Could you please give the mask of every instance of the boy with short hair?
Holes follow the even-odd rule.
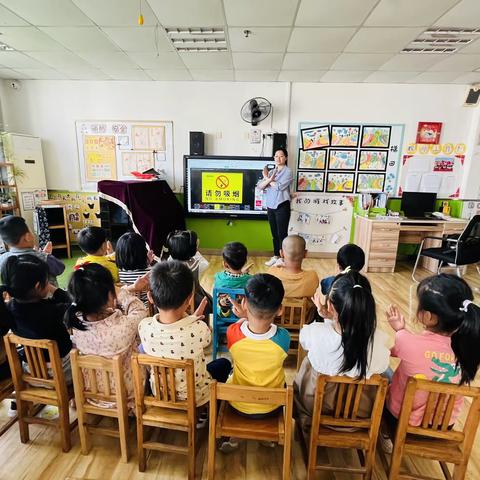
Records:
[[[147,293],[148,300],[157,307],[158,313],[152,317],[141,321],[138,328],[143,349],[147,354],[159,357],[181,360],[188,359],[194,359],[196,406],[204,405],[209,399],[209,385],[212,377],[220,381],[225,382],[231,369],[231,364],[227,359],[222,358],[206,364],[204,350],[211,342],[211,331],[203,320],[203,313],[206,303],[205,298],[194,314],[189,316],[185,314],[193,295],[194,279],[192,272],[185,264],[179,261],[172,260],[168,262],[161,262],[154,266],[150,274],[150,289]],[[176,389],[179,395],[179,400],[185,400],[187,393],[185,375],[177,371],[175,377]],[[154,389],[153,383],[151,378],[152,390]]]
[[[118,268],[115,262],[114,253],[110,241],[107,240],[106,232],[103,228],[95,226],[84,227],[79,233],[77,237],[79,246],[87,255],[78,259],[76,263],[76,267],[86,263],[96,263],[101,265],[110,271],[115,283],[119,283],[119,273]]]
[[[302,264],[303,260],[306,256],[306,243],[303,237],[296,235],[289,235],[283,240],[280,252],[284,262],[284,266],[273,266],[267,271],[281,280],[285,290],[285,297],[289,297],[300,298],[305,297],[309,298],[314,295],[319,283],[318,274],[312,270],[302,270]]]
[[[62,274],[65,270],[65,266],[63,262],[52,255],[52,243],[48,242],[46,246],[40,251],[34,249],[35,243],[35,237],[30,230],[23,217],[10,215],[0,219],[0,236],[9,247],[9,251],[0,256],[0,270],[9,257],[15,255],[32,254],[46,262],[48,266],[48,276],[50,283],[57,285],[56,277]]]

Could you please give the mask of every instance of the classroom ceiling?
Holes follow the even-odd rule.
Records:
[[[480,83],[480,30],[470,36],[456,32],[447,42],[441,31],[435,38],[435,44],[430,44],[424,33],[428,28],[459,29],[480,29],[480,0],[0,0],[0,78],[17,79],[126,80],[268,81],[385,83],[448,83],[461,84]],[[182,42],[182,31],[198,28],[216,28],[225,32],[202,32],[210,39],[209,43]],[[402,53],[404,48],[442,49],[457,48],[454,53]],[[219,47],[219,51],[182,51],[183,47],[198,47],[213,48]],[[140,7],[145,21],[141,27],[137,23]],[[189,38],[200,39],[195,32]],[[425,41],[412,43],[417,38]]]

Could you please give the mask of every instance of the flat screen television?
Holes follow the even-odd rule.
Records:
[[[185,171],[184,182],[184,203],[187,216],[210,218],[239,218],[266,219],[266,209],[263,204],[263,192],[256,187],[263,177],[262,171],[265,166],[270,169],[274,168],[274,160],[270,157],[211,156],[184,156]]]

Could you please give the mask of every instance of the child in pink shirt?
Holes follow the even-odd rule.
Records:
[[[441,274],[424,279],[417,288],[418,305],[417,318],[425,327],[425,331],[420,334],[414,334],[405,329],[405,320],[396,305],[391,305],[386,313],[389,323],[396,332],[394,346],[391,351],[392,356],[399,357],[401,361],[393,377],[386,405],[389,413],[398,419],[400,412],[408,378],[413,377],[447,383],[459,384],[470,383],[474,378],[480,363],[480,308],[474,304],[472,290],[464,280],[454,275]],[[421,424],[426,406],[427,394],[416,394],[409,425],[417,426]],[[458,397],[450,420],[454,423],[463,406],[463,397]]]

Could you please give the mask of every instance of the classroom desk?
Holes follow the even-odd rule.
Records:
[[[355,243],[363,249],[366,256],[364,272],[394,272],[395,268],[398,247],[399,243],[407,243],[420,244],[424,237],[429,236],[441,237],[445,235],[460,234],[465,228],[467,221],[462,219],[443,220],[439,219],[413,220],[408,219],[400,220],[377,220],[359,216],[355,216]],[[432,272],[437,272],[438,261],[425,257],[421,261],[421,266]],[[425,241],[424,248],[440,246],[441,241],[429,239]]]

